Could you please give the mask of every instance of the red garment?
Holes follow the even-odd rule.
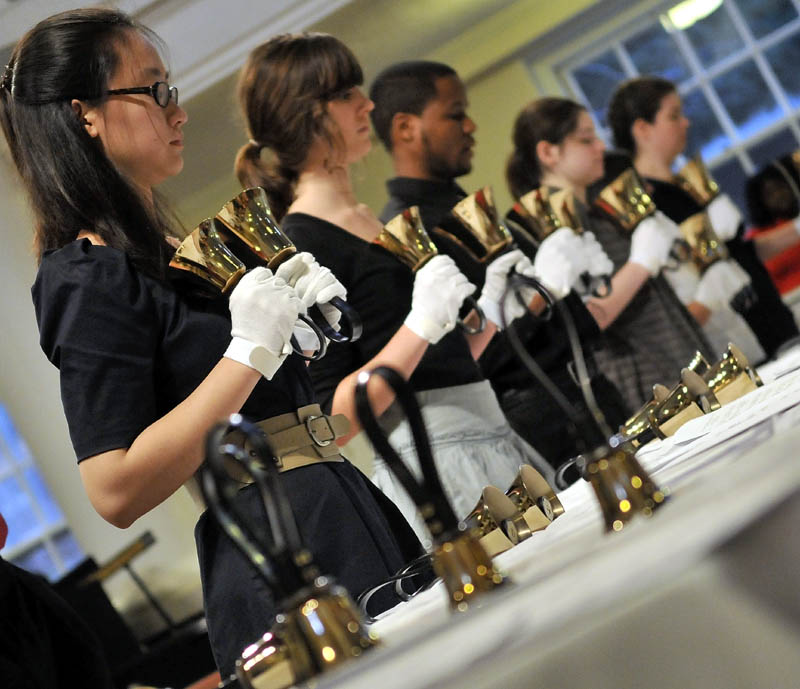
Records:
[[[0,549],[2,549],[5,545],[6,540],[8,532],[7,524],[4,519],[0,512]]]
[[[762,261],[781,295],[787,294],[800,286],[800,243],[786,249],[772,258]],[[747,230],[746,239],[751,239],[755,236],[767,233],[781,226],[786,224],[787,220],[780,220],[771,225],[762,227],[753,227]]]

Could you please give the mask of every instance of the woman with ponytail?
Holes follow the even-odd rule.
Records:
[[[279,35],[252,52],[240,75],[239,96],[250,140],[239,153],[235,169],[243,185],[263,185],[272,195],[275,213],[294,242],[332,268],[347,289],[348,300],[361,314],[365,328],[359,341],[348,346],[331,345],[325,358],[310,365],[311,374],[324,408],[347,415],[354,435],[359,427],[354,402],[354,388],[357,374],[380,364],[392,366],[411,381],[417,390],[444,488],[458,516],[464,516],[474,507],[487,483],[504,489],[513,481],[521,463],[534,463],[546,475],[552,472],[545,460],[511,430],[487,381],[482,376],[475,361],[496,330],[497,314],[482,333],[467,336],[455,327],[461,302],[475,290],[447,255],[436,256],[414,273],[374,242],[383,226],[369,208],[355,200],[348,167],[368,153],[371,145],[369,113],[375,105],[359,89],[363,79],[360,65],[348,48],[332,36],[321,34]],[[388,388],[374,391],[373,404],[394,445],[412,467],[417,463],[408,427]],[[526,271],[530,265],[518,251],[495,261],[487,269],[486,285],[477,303],[496,314],[510,268]],[[398,506],[423,538],[428,538],[424,523],[409,497],[388,471],[380,457],[374,457],[374,481]]]

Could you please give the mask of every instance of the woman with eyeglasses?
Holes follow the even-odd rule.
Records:
[[[353,53],[333,36],[312,33],[279,35],[252,51],[240,75],[239,94],[251,141],[241,148],[235,167],[243,186],[262,185],[270,192],[273,210],[296,245],[312,252],[335,271],[348,290],[348,299],[363,317],[364,331],[360,340],[347,348],[332,344],[325,358],[309,365],[322,405],[350,418],[352,436],[359,429],[353,393],[358,373],[381,364],[395,368],[415,386],[445,493],[460,518],[473,508],[487,483],[505,489],[514,479],[521,463],[533,464],[543,475],[553,474],[547,463],[510,428],[489,385],[479,371],[476,360],[497,328],[491,321],[482,334],[466,335],[456,326],[460,305],[475,290],[448,255],[437,255],[415,273],[374,242],[383,226],[370,209],[355,199],[348,166],[364,157],[371,147],[369,113],[375,105],[360,89],[364,75]],[[390,441],[413,471],[419,467],[407,422],[388,388],[374,386],[372,402]],[[497,313],[510,269],[528,270],[531,263],[516,251],[490,263],[479,302],[488,314]],[[374,457],[374,481],[397,505],[424,541],[429,537],[423,521],[410,498],[379,457]]]
[[[62,398],[84,488],[98,513],[115,526],[125,529],[188,482],[203,462],[207,430],[236,411],[256,420],[297,419],[298,409],[316,402],[304,361],[284,354],[305,298],[312,304],[326,287],[344,293],[318,264],[300,257],[309,280],[294,287],[265,268],[256,268],[243,277],[228,300],[183,292],[166,271],[173,249],[167,240],[172,228],[153,187],[181,171],[186,113],[178,104],[178,90],[170,85],[154,34],[120,12],[100,8],[61,13],[39,23],[18,42],[0,82],[0,121],[13,158],[32,201],[39,268],[33,291],[42,349],[60,372]],[[322,569],[355,595],[379,583],[420,553],[418,542],[395,508],[346,461],[337,455],[282,472],[281,478],[305,541]],[[220,670],[228,675],[245,647],[259,638],[273,625],[276,602],[271,591],[207,513],[195,528],[211,645]],[[264,520],[258,491],[250,484],[236,494],[235,508],[253,520]],[[387,607],[397,601],[388,596],[377,605]]]
[[[752,356],[762,347],[767,356],[772,356],[784,342],[799,334],[791,313],[781,300],[751,241],[742,240],[743,217],[727,195],[722,192],[706,208],[713,230],[727,246],[732,260],[710,266],[693,284],[694,290],[681,297],[700,324],[724,330],[727,328],[745,338],[759,340],[747,355]],[[690,123],[683,110],[681,97],[673,83],[659,77],[645,76],[626,81],[617,88],[609,103],[608,118],[616,147],[631,154],[635,168],[650,184],[651,194],[658,208],[677,224],[703,210],[702,206],[675,181],[672,165],[685,148]]]

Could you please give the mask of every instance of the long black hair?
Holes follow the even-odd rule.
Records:
[[[62,247],[75,239],[81,230],[95,233],[108,245],[125,251],[139,270],[159,278],[164,277],[168,256],[172,253],[164,238],[168,224],[158,202],[151,208],[105,154],[102,143],[89,135],[71,106],[71,99],[81,99],[95,106],[104,100],[109,81],[117,68],[127,41],[135,31],[160,48],[160,40],[151,32],[120,11],[105,9],[80,9],[57,14],[42,21],[20,39],[0,80],[0,122],[14,162],[28,191],[36,220],[35,247],[39,260],[45,251]]]
[[[608,108],[607,119],[612,131],[613,140],[615,147],[627,151],[632,155],[636,155],[636,146],[632,132],[634,122],[640,118],[649,123],[653,122],[661,106],[663,98],[671,93],[676,92],[676,85],[664,78],[653,76],[640,76],[626,81],[619,85],[612,96]]]

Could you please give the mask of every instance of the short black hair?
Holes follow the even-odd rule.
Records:
[[[420,115],[425,107],[437,94],[435,81],[441,77],[457,76],[456,71],[448,65],[432,61],[417,60],[400,62],[384,69],[372,83],[369,95],[375,106],[371,113],[372,122],[377,135],[387,150],[392,151],[391,132],[391,125],[394,115],[399,112]]]

